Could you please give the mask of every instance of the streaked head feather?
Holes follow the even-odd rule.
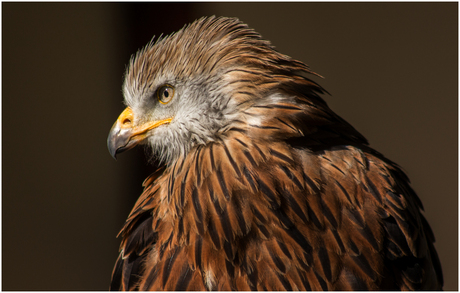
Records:
[[[193,146],[216,140],[228,126],[236,121],[240,123],[250,118],[244,116],[244,110],[254,104],[264,103],[260,100],[276,94],[276,87],[286,82],[305,81],[300,72],[309,72],[308,66],[276,51],[268,41],[262,39],[260,35],[236,18],[212,17],[201,19],[185,27],[172,35],[151,42],[131,59],[126,75],[123,90],[126,104],[132,108],[135,115],[135,124],[151,120],[173,118],[172,122],[161,126],[153,130],[147,141],[154,153],[159,159],[170,163],[181,155],[185,155]],[[164,84],[174,85],[176,94],[173,101],[166,108],[155,101],[155,91]]]

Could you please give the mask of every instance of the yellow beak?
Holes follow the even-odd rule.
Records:
[[[168,118],[163,120],[147,122],[147,123],[137,126],[134,125],[134,115],[132,109],[128,106],[120,115],[117,120],[114,124],[111,129],[107,141],[107,145],[110,153],[116,160],[116,155],[124,151],[128,150],[132,148],[138,144],[148,136],[148,131],[149,131],[161,125],[169,123],[172,121],[172,118]]]

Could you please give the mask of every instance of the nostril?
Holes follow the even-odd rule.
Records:
[[[134,116],[132,111],[131,108],[127,107],[120,115],[117,120],[117,124],[118,123],[120,127],[125,128],[129,128],[133,126],[134,122]]]
[[[132,123],[131,119],[127,118],[125,118],[122,122],[123,125],[126,126],[130,125]]]

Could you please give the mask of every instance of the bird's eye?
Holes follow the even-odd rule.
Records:
[[[169,103],[172,99],[174,95],[174,87],[170,85],[164,85],[159,88],[157,92],[157,97],[160,103],[165,104]]]

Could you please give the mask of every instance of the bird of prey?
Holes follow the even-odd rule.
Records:
[[[125,77],[123,92],[126,107],[113,126],[108,137],[108,149],[113,156],[144,143],[158,163],[158,170],[143,182],[144,189],[120,233],[122,238],[120,253],[112,274],[111,290],[436,290],[442,289],[443,281],[441,266],[433,244],[434,235],[422,213],[422,204],[400,167],[369,146],[367,140],[354,128],[331,110],[321,96],[327,92],[309,77],[316,75],[305,64],[275,50],[271,43],[236,18],[203,17],[171,35],[150,43],[131,58]]]

